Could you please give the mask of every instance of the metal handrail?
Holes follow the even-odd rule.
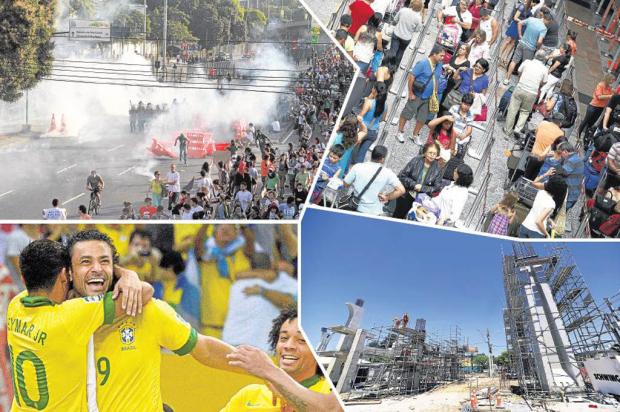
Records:
[[[465,227],[470,228],[480,208],[484,207],[483,202],[484,197],[480,196],[480,193],[482,193],[489,189],[488,188],[492,176],[491,172],[485,175],[485,176],[480,186],[479,193],[474,199],[474,200],[467,216],[464,221]]]
[[[425,37],[425,33],[428,31],[431,22],[435,13],[434,7],[437,1],[438,0],[432,0],[428,8],[429,12],[428,18],[424,25],[423,29],[418,32],[416,41],[407,64],[405,67],[410,68],[413,64],[418,53],[422,42]],[[398,86],[397,92],[395,95],[394,104],[391,105],[386,118],[391,120],[397,115],[397,109],[399,106],[401,98],[400,97],[403,93],[408,82],[408,75],[405,73]],[[383,145],[387,137],[387,122],[383,127],[377,142],[378,145]]]
[[[338,9],[333,13],[327,26],[327,28],[333,31],[337,30],[339,26],[340,19],[344,13],[344,12],[351,1],[352,0],[343,0]]]

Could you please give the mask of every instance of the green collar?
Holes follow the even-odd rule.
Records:
[[[299,383],[306,388],[309,388],[313,386],[319,382],[321,378],[322,377],[317,374]]]
[[[54,304],[48,297],[40,296],[25,296],[20,299],[20,302],[26,307],[33,307],[50,306],[54,306]]]

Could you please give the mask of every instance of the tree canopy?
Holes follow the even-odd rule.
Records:
[[[227,42],[230,36],[230,42],[243,41],[249,38],[249,32],[254,32],[264,27],[268,19],[262,11],[255,9],[245,9],[240,5],[238,0],[196,0],[192,1],[178,0],[168,0],[168,37],[170,41],[193,40],[200,40],[208,46],[215,46]],[[150,38],[161,38],[162,34],[164,0],[147,0],[148,14],[151,26]]]
[[[9,102],[14,102],[22,96],[24,90],[34,87],[39,80],[50,73],[52,66],[53,59],[52,55],[53,47],[52,37],[56,4],[55,0],[14,0],[10,2],[1,2],[0,7],[0,80],[0,99]]]

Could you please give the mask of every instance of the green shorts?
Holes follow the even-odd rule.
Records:
[[[416,96],[416,100],[408,100],[404,108],[401,113],[401,117],[409,121],[415,117],[416,121],[427,123],[426,122],[429,115],[429,99],[423,100],[419,97]]]

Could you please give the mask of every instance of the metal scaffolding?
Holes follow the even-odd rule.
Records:
[[[506,308],[504,312],[505,331],[512,369],[516,374],[525,396],[530,398],[545,397],[561,397],[567,393],[591,391],[584,369],[583,362],[594,357],[606,354],[615,341],[610,329],[604,319],[604,313],[596,304],[570,252],[564,247],[552,247],[545,256],[538,255],[531,244],[513,243],[513,254],[503,255],[503,278],[506,297]]]
[[[364,339],[357,348],[353,347],[350,351],[358,351],[357,362],[353,365],[351,373],[344,371],[337,376],[330,376],[337,382],[337,387],[343,388],[352,397],[378,397],[415,394],[428,391],[439,385],[464,378],[462,365],[467,355],[468,346],[462,343],[458,327],[451,331],[451,337],[442,339],[425,331],[425,320],[417,319],[416,328],[385,326],[379,326],[363,332]],[[320,357],[343,357],[338,351],[317,351]],[[340,333],[348,333],[347,328],[339,327],[328,328],[327,334]],[[340,379],[346,379],[351,376],[351,382],[343,383]],[[324,341],[319,349],[327,348]]]

